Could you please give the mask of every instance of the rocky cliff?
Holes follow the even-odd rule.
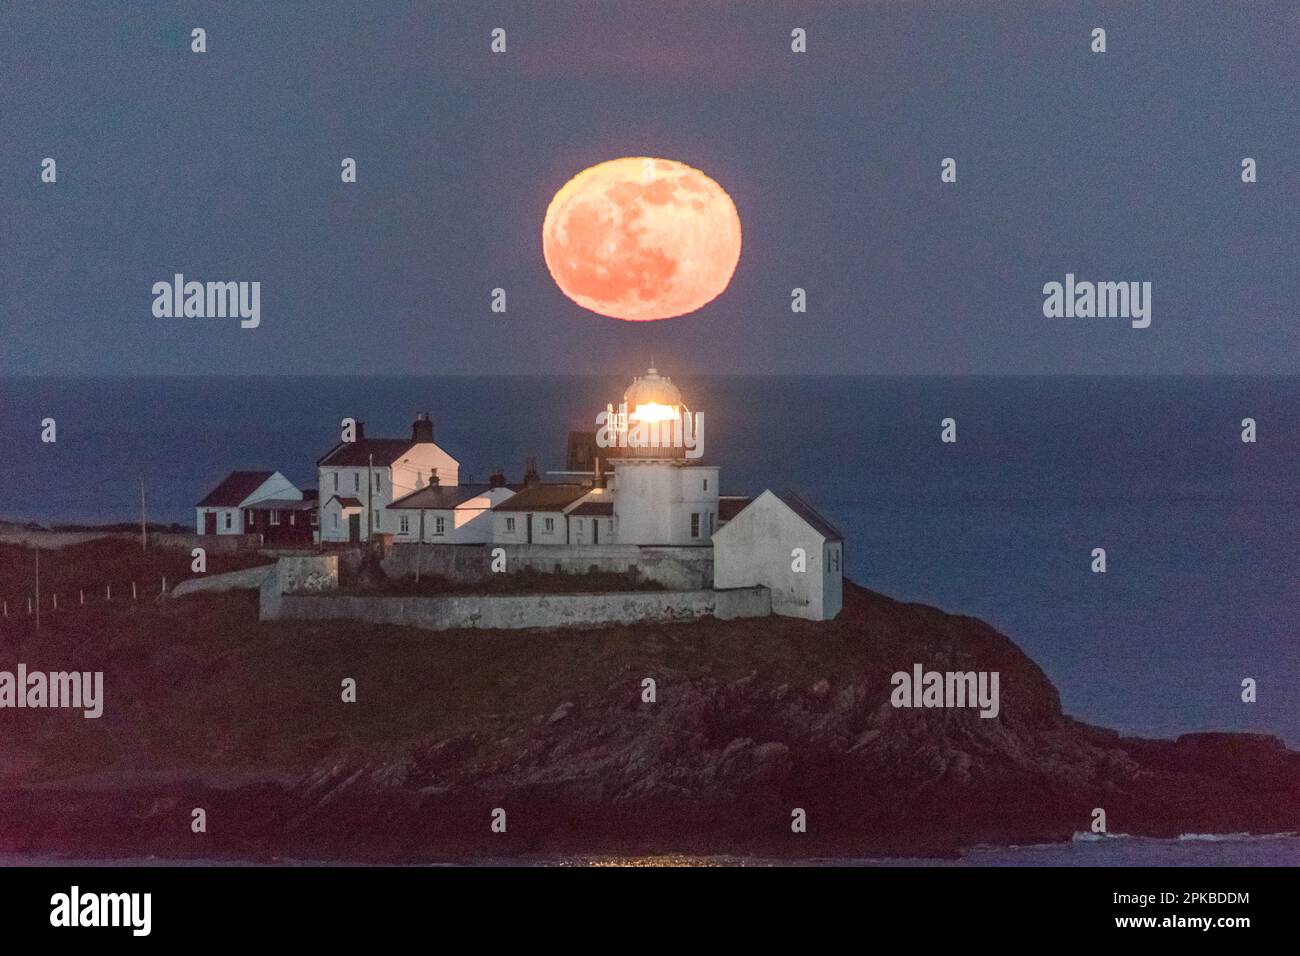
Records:
[[[187,605],[151,610],[104,646],[110,700],[137,693],[92,762],[53,761],[56,738],[6,735],[12,763],[0,796],[0,846],[9,851],[103,854],[417,860],[622,853],[693,853],[802,857],[952,854],[965,845],[1063,840],[1090,827],[1094,808],[1105,809],[1109,832],[1173,837],[1182,832],[1300,831],[1300,756],[1270,737],[1204,733],[1169,741],[1131,739],[1069,719],[1050,680],[1010,640],[978,620],[892,600],[846,582],[844,611],[835,622],[713,621],[586,632],[437,634],[341,623],[255,623],[250,599],[228,595],[193,598],[187,611],[215,633],[168,640],[160,630]],[[969,709],[894,709],[889,676],[917,663],[930,670],[999,671],[1000,713],[990,720]],[[358,703],[339,703],[339,674],[358,678]],[[191,832],[191,809],[206,808],[208,832]],[[493,809],[507,811],[506,833],[491,830]],[[795,808],[806,813],[807,833],[790,829]],[[655,680],[654,703],[643,700],[645,678]]]

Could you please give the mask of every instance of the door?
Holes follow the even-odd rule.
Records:
[[[348,538],[349,542],[356,542],[360,541],[360,513],[348,514]]]
[[[217,534],[217,516],[215,512],[210,511],[205,513],[204,518],[204,534]]]
[[[592,521],[592,534],[593,544],[599,544],[599,524],[600,522],[598,517],[594,517]]]

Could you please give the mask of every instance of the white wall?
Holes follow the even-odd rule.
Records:
[[[713,536],[715,588],[732,588],[764,585],[772,591],[773,613],[813,620],[831,619],[840,611],[840,586],[832,594],[827,592],[828,571],[826,566],[829,546],[840,548],[840,542],[829,542],[770,491],[765,491]],[[792,552],[800,547],[806,552],[806,570],[798,572],[793,569],[794,559]]]
[[[255,503],[263,500],[276,499],[302,500],[302,492],[280,473],[276,471],[254,491],[240,503],[240,508],[246,508]]]
[[[568,518],[570,526],[569,540],[572,545],[579,546],[598,544],[603,545],[617,543],[613,517],[581,516],[575,516],[571,514]],[[594,528],[599,522],[599,532],[598,539]]]
[[[491,512],[493,519],[493,542],[509,544],[520,544],[527,543],[527,512]]]
[[[563,545],[567,543],[566,517],[562,511],[538,511],[532,512],[511,511],[507,512],[493,512],[493,541],[497,543],[510,544],[529,544],[528,530],[529,516],[531,513],[532,529],[531,544]],[[510,519],[515,523],[513,531],[507,530]],[[546,525],[548,518],[552,524],[552,529],[548,532]]]
[[[489,509],[515,495],[509,488],[493,488],[463,502],[454,509],[425,509],[424,514],[424,532],[423,541],[431,543],[461,544],[472,543],[486,543],[494,540],[494,516]],[[401,542],[414,542],[420,539],[420,509],[390,509],[387,520],[391,525],[397,540]],[[402,531],[401,520],[405,516],[407,520],[407,531]],[[443,534],[438,533],[438,518],[443,520]]]
[[[616,481],[614,499],[615,524],[619,543],[641,545],[694,545],[707,546],[717,525],[719,469],[715,466],[694,466],[675,461],[614,460]],[[698,536],[691,536],[691,517],[693,513],[699,515]]]
[[[578,594],[501,596],[467,595],[436,597],[404,597],[275,595],[268,593],[275,576],[271,575],[261,591],[260,618],[265,619],[355,620],[411,626],[433,630],[586,627],[644,622],[680,622],[715,616],[722,619],[765,617],[770,613],[769,593],[762,587],[722,593],[714,590],[686,591],[654,591]]]
[[[348,525],[347,514],[331,493],[329,501],[324,501],[320,507],[320,522],[319,526],[320,540],[340,542],[348,540]],[[361,532],[363,537],[365,533],[364,514],[364,509],[361,510],[362,522]]]
[[[243,534],[243,514],[241,508],[196,507],[196,533],[205,535],[205,514],[214,513],[218,516],[216,534]],[[227,518],[230,522],[230,528],[226,527]]]
[[[391,473],[385,476],[384,493],[388,495],[385,505],[428,484],[431,471],[436,468],[439,482],[443,486],[455,486],[459,484],[459,463],[436,444],[425,442],[413,445],[402,458],[392,464]]]
[[[823,559],[822,614],[823,619],[831,619],[837,616],[842,607],[843,575],[843,541],[827,541],[824,545]]]

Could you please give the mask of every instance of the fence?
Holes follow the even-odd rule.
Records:
[[[150,580],[147,587],[136,581],[124,582],[116,586],[111,583],[79,588],[74,592],[66,591],[38,595],[34,592],[22,596],[0,599],[0,620],[16,619],[30,617],[34,619],[52,613],[69,611],[90,605],[127,604],[167,594],[169,589],[168,579],[164,576],[156,583]]]

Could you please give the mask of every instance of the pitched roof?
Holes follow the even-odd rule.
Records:
[[[444,510],[453,509],[463,503],[486,493],[493,487],[487,484],[454,485],[453,486],[429,485],[408,494],[388,505],[388,509],[411,509]]]
[[[843,537],[836,527],[817,512],[802,498],[793,492],[786,490],[775,495],[827,540],[842,541]]]
[[[566,507],[592,491],[591,486],[568,484],[536,484],[528,487],[495,507],[495,511],[563,511]]]
[[[613,516],[613,501],[587,501],[582,503],[568,514],[581,517],[590,516]]]
[[[344,497],[337,495],[332,495],[329,501],[338,500],[344,509],[357,508],[362,508],[362,502],[358,499],[354,497]],[[327,501],[326,504],[330,503]]]
[[[198,503],[196,507],[237,507],[250,495],[275,473],[271,471],[233,471],[223,481]]]
[[[352,442],[341,442],[316,463],[322,466],[341,466],[350,467],[365,466],[370,463],[370,456],[373,455],[374,464],[378,466],[387,466],[401,458],[415,444],[409,439],[362,438]]]
[[[749,497],[735,496],[719,497],[719,507],[718,516],[720,521],[727,521],[734,517],[754,499]]]

